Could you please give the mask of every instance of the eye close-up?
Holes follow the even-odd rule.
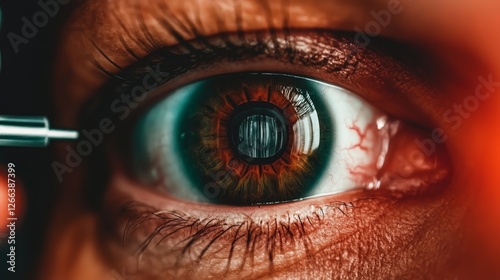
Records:
[[[390,186],[390,182],[381,182],[384,164],[391,144],[401,134],[410,133],[400,131],[400,126],[407,125],[392,119],[354,94],[342,88],[306,78],[280,74],[253,73],[225,75],[201,81],[178,89],[140,118],[132,137],[132,168],[143,182],[152,185],[182,199],[231,205],[247,205],[280,203],[359,189],[379,189],[382,183]],[[443,163],[438,162],[441,169],[434,179],[438,182],[447,176],[450,171]],[[425,155],[417,154],[416,160],[425,161]],[[429,185],[428,178],[422,178],[423,183]]]
[[[402,207],[408,202],[433,210],[437,209],[452,177],[453,168],[445,145],[435,145],[429,153],[426,138],[431,133],[428,117],[419,112],[419,105],[412,103],[411,96],[428,94],[436,90],[420,73],[410,51],[398,53],[403,59],[399,61],[389,53],[397,43],[382,40],[373,43],[373,48],[364,49],[354,44],[352,34],[310,30],[277,34],[254,33],[238,38],[230,34],[203,39],[210,48],[200,50],[196,41],[161,50],[118,75],[102,87],[101,92],[112,92],[109,98],[96,97],[83,117],[83,123],[95,124],[94,129],[105,116],[119,125],[114,136],[108,139],[104,150],[111,162],[109,182],[106,188],[104,209],[112,227],[105,238],[118,239],[108,246],[120,246],[137,264],[137,274],[172,272],[179,277],[198,277],[209,265],[214,276],[231,278],[240,275],[255,277],[278,272],[310,254],[310,262],[327,261],[315,257],[324,247],[345,235],[353,235],[363,227],[367,238],[378,238],[381,233],[370,224],[387,214],[388,209]],[[317,42],[330,42],[338,51],[319,57],[315,50]],[[158,271],[142,271],[141,259],[151,259]],[[186,56],[199,58],[193,65],[176,63]],[[265,45],[277,39],[283,39],[283,45]],[[353,241],[340,244],[346,248],[360,244]],[[234,62],[232,69],[224,69],[228,58]],[[151,89],[144,86],[153,81],[157,83]],[[322,237],[322,231],[337,228]],[[252,272],[253,267],[261,267],[261,272]],[[174,68],[181,74],[171,74]]]
[[[27,0],[0,5],[0,85],[0,236],[0,251],[5,268],[0,273],[0,279],[79,280],[244,279],[500,279],[500,173],[495,171],[500,164],[500,89],[500,40],[498,36],[500,2],[484,0],[467,3],[463,1],[361,0],[344,1],[256,0],[77,0]]]

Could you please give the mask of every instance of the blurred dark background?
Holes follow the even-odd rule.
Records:
[[[22,115],[47,116],[53,120],[51,105],[51,77],[57,39],[59,29],[69,13],[70,5],[59,5],[60,11],[53,16],[49,18],[46,25],[38,28],[38,33],[26,43],[20,44],[17,55],[7,35],[12,32],[22,37],[23,16],[32,22],[33,15],[42,10],[38,0],[0,0],[1,17],[0,36],[1,65],[0,72],[0,115]],[[5,173],[7,169],[7,163],[11,162],[16,165],[16,177],[21,179],[24,190],[24,210],[22,214],[16,208],[16,214],[18,218],[16,230],[16,273],[7,271],[7,240],[5,236],[7,228],[0,229],[0,279],[36,279],[36,265],[42,249],[46,231],[55,196],[55,187],[56,178],[50,166],[52,152],[50,148],[45,149],[37,148],[16,148],[0,147],[0,167]],[[2,201],[0,207],[7,207],[6,202]],[[51,0],[39,0],[44,3]],[[20,190],[15,193],[18,198]]]

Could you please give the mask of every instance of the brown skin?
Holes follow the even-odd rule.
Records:
[[[425,118],[429,120],[428,127],[441,127],[449,138],[445,143],[453,163],[453,178],[446,190],[436,195],[397,199],[384,193],[373,201],[359,204],[346,216],[334,211],[326,215],[320,226],[307,232],[313,246],[307,259],[302,246],[287,247],[288,251],[296,251],[295,255],[276,259],[272,271],[265,260],[265,250],[255,250],[255,264],[222,273],[213,251],[199,263],[185,262],[182,267],[162,265],[155,261],[165,248],[159,247],[146,253],[141,261],[146,265],[138,279],[198,278],[202,277],[255,278],[264,277],[289,278],[390,279],[452,278],[456,274],[465,279],[499,278],[500,224],[498,220],[500,212],[500,173],[494,170],[500,163],[500,133],[496,128],[500,127],[500,90],[496,87],[490,97],[481,103],[478,109],[462,119],[462,123],[457,129],[443,119],[443,113],[474,93],[479,83],[476,77],[492,75],[492,81],[500,81],[500,40],[498,36],[500,3],[496,1],[402,1],[403,11],[393,17],[387,27],[380,29],[383,35],[413,44],[430,52],[437,62],[432,69],[440,92],[408,97]],[[106,79],[91,63],[89,57],[95,57],[109,72],[117,72],[116,68],[99,55],[87,39],[91,37],[116,64],[127,66],[133,61],[121,47],[116,45],[117,34],[124,34],[116,19],[121,18],[128,28],[141,28],[129,18],[138,13],[146,19],[163,10],[156,8],[147,8],[166,0],[141,1],[135,8],[132,0],[102,1],[88,0],[69,21],[63,33],[55,76],[55,98],[59,125],[76,126],[76,113],[82,105]],[[112,279],[112,270],[120,272],[128,253],[124,248],[115,250],[116,238],[102,232],[103,217],[87,207],[81,197],[86,169],[83,165],[65,177],[59,193],[60,199],[53,216],[46,246],[47,250],[40,267],[42,279]],[[351,30],[373,20],[370,10],[379,11],[387,7],[387,1],[299,1],[289,0],[289,24],[291,28],[319,28]],[[157,209],[182,209],[183,203],[171,198],[161,197],[126,179],[118,162],[113,160],[113,174],[105,197],[106,211],[114,212],[121,203],[131,199],[146,201]],[[225,21],[224,31],[236,31],[232,1],[199,1],[199,10],[214,11],[213,5],[220,5],[216,10]],[[351,201],[364,196],[356,193],[303,201],[292,206],[297,208],[330,204],[334,201]],[[266,29],[269,25],[265,17],[243,16],[242,25],[245,31]],[[165,46],[171,45],[175,40],[159,28],[156,22],[150,21],[147,25],[149,31]],[[262,1],[246,0],[241,5],[243,15],[263,15]],[[215,34],[221,28],[208,13],[201,13],[205,35]],[[280,1],[268,1],[275,20],[272,25],[279,29],[283,22]],[[267,206],[249,213],[255,219],[263,214],[278,215],[286,211],[280,206]],[[168,2],[172,13],[179,13],[184,9],[192,9],[194,0]],[[190,215],[221,217],[232,210],[218,211],[208,207],[198,212],[190,210]],[[129,37],[124,37],[139,55],[145,55]],[[186,82],[187,77],[181,77],[171,83],[173,88]],[[244,247],[236,247],[235,259],[242,255]],[[165,256],[167,265],[174,253]],[[274,70],[287,69],[282,66],[273,66]],[[113,226],[124,226],[118,222],[112,221]],[[322,75],[311,70],[308,75]],[[61,148],[60,157],[66,155]]]

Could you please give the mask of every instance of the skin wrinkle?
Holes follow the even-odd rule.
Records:
[[[68,36],[64,37],[61,50],[64,54],[65,60],[58,63],[57,72],[69,74],[60,80],[56,77],[56,84],[66,84],[67,93],[71,94],[72,98],[80,102],[84,99],[100,85],[106,77],[95,71],[95,62],[99,63],[108,71],[112,73],[118,71],[116,67],[100,54],[91,41],[97,42],[102,52],[109,55],[109,59],[118,65],[124,67],[132,62],[130,55],[122,46],[118,46],[115,42],[124,41],[136,55],[141,57],[148,53],[139,44],[144,42],[128,35],[128,30],[132,30],[132,34],[136,36],[144,30],[137,19],[138,12],[142,18],[162,18],[157,13],[163,9],[155,9],[166,5],[162,0],[155,0],[149,3],[126,0],[124,1],[90,1],[84,2],[82,8],[85,12],[76,14],[68,23],[65,29]],[[325,12],[315,5],[305,6],[290,0],[290,5],[287,13],[290,26],[313,27],[317,28],[325,26],[329,28],[349,29],[352,25],[352,15],[354,11],[347,2],[336,6],[337,17],[330,13],[325,18],[320,15]],[[214,21],[204,20],[203,29],[204,35],[235,31],[237,27],[233,6],[227,1],[227,10],[215,9],[225,23],[222,27]],[[149,20],[146,24],[148,32],[160,40],[159,44],[166,46],[174,44],[176,40],[164,30],[157,20]],[[269,28],[269,24],[266,19],[257,17],[242,17],[242,26],[246,31],[257,30],[265,30]],[[190,1],[167,2],[172,13],[184,13],[195,18],[201,15],[192,14]],[[262,14],[261,4],[257,1],[241,1],[241,14]],[[282,6],[275,4],[270,4],[271,11],[274,16],[273,26],[280,29],[283,25]],[[211,11],[210,6],[224,1],[197,1],[200,10]],[[315,17],[300,17],[301,14],[311,15]],[[73,82],[67,80],[68,75],[71,79],[79,78]],[[328,23],[316,21],[328,19]],[[211,17],[211,13],[202,16]],[[108,16],[110,12],[113,16]]]
[[[90,38],[99,43],[99,47],[106,53],[112,53],[111,60],[115,61],[118,65],[126,65],[131,62],[130,58],[119,57],[125,52],[110,52],[109,50],[116,49],[116,41],[118,34],[126,34],[120,26],[126,27],[126,30],[143,30],[142,26],[137,26],[138,22],[134,16],[141,12],[140,17],[145,18],[158,18],[156,14],[159,9],[148,8],[148,6],[156,7],[164,2],[156,0],[154,5],[141,5],[138,1],[134,4],[126,3],[132,1],[124,1],[114,2],[112,6],[108,6],[110,2],[103,2],[87,1],[85,7],[86,13],[77,15],[68,25],[67,29],[73,31],[71,37],[67,37],[67,41],[64,45],[68,48],[62,51],[70,53],[74,50],[73,46],[77,45],[85,52],[76,55],[75,59],[85,61],[84,57],[89,57],[100,60],[105,67],[110,67],[111,73],[117,70],[111,65],[107,66],[106,61],[96,53],[91,53],[96,51],[91,45]],[[163,31],[163,29],[156,20],[145,22],[150,34],[157,35],[158,40],[162,40],[161,44],[167,46],[175,43],[175,39],[171,36]],[[79,76],[87,78],[82,84],[93,83],[91,84],[101,83],[103,77],[88,77],[88,73],[93,73],[93,64],[88,62],[86,64],[76,67],[69,65],[71,69],[78,69]],[[138,56],[143,56],[147,53],[139,47],[132,37],[127,36],[123,39]],[[179,13],[181,10],[185,12],[182,2],[171,2],[167,5],[173,13]],[[213,26],[203,24],[205,35],[217,33],[223,30],[219,30],[222,26],[217,25]],[[256,12],[260,13],[259,5],[250,5],[248,8],[245,4],[241,13],[250,14]],[[83,95],[93,91],[91,88],[79,91],[71,91],[79,100]],[[228,21],[234,16],[233,10],[225,10],[217,12],[229,16]],[[200,1],[200,9],[211,11],[212,9],[204,7],[212,5],[205,1]],[[251,19],[261,23],[260,25],[266,29],[268,23],[264,20],[257,17]],[[113,11],[114,17],[110,18],[107,15],[107,11]],[[81,36],[80,31],[90,35]],[[229,32],[232,27],[225,26]],[[255,26],[253,21],[248,26]],[[85,24],[87,29],[80,25]],[[245,18],[242,20],[248,20],[251,18]],[[193,17],[199,15],[190,15]],[[243,27],[247,29],[248,25]],[[88,49],[89,53],[85,53]]]
[[[334,252],[341,252],[346,250],[356,252],[353,256],[358,256],[351,260],[352,264],[356,264],[355,268],[361,270],[358,275],[366,275],[362,277],[369,277],[369,273],[375,271],[379,272],[380,270],[373,266],[363,267],[362,263],[370,263],[381,257],[379,253],[384,248],[402,245],[401,253],[406,252],[403,244],[411,244],[415,239],[410,236],[419,236],[420,232],[429,230],[435,222],[428,218],[436,216],[432,212],[447,208],[442,200],[431,199],[435,205],[435,211],[430,204],[426,204],[426,210],[429,213],[423,217],[416,216],[408,207],[407,202],[403,203],[397,203],[389,199],[383,198],[387,201],[387,205],[369,202],[361,204],[355,203],[355,207],[349,210],[348,215],[339,211],[336,218],[330,217],[322,218],[323,223],[317,227],[316,231],[306,230],[311,241],[313,252],[315,252],[308,255],[315,257],[311,259],[305,258],[311,266],[323,266],[328,267],[325,263],[330,261],[332,246],[336,246]],[[161,275],[172,273],[167,270],[171,265],[172,261],[168,261],[168,258],[176,258],[175,249],[172,249],[168,243],[163,245],[151,246],[141,257],[144,263],[140,265],[148,270],[147,271],[151,273],[149,277],[146,271],[138,274],[145,279],[154,279],[156,274]],[[198,272],[205,276],[205,268],[209,267],[212,274],[217,272],[215,260],[222,260],[221,267],[225,267],[228,248],[229,244],[223,245],[222,240],[220,244],[223,247],[214,251],[207,251],[206,256],[198,262],[194,264],[173,262],[176,272],[172,276],[180,277],[184,279],[191,278],[197,278]],[[275,261],[273,265],[273,270],[269,271],[269,264],[264,258],[259,261],[253,259],[258,256],[251,255],[250,263],[255,265],[251,274],[229,273],[225,272],[223,275],[230,279],[243,277],[252,279],[256,279],[268,273],[288,273],[287,268],[298,266],[301,262],[293,262],[292,259],[295,258],[301,259],[298,247],[292,248],[284,250],[288,252],[294,251],[293,258],[288,257],[284,257],[282,261],[287,260],[281,266],[280,262]],[[115,182],[116,187],[111,186],[112,193],[108,193],[108,197],[115,201],[138,200],[147,201],[151,205],[156,205],[155,200],[162,204],[162,200],[154,193],[139,187],[130,182],[122,181],[123,176],[116,175],[118,181]],[[212,213],[207,213],[202,210],[198,213],[188,214],[199,219],[218,219],[220,214],[216,212]],[[351,229],[347,228],[342,229],[342,235],[338,235],[331,232],[331,228],[338,228],[343,222],[345,218],[345,225],[353,224],[356,228]],[[192,209],[192,207],[186,206],[175,206],[175,202],[171,201],[168,206],[158,207],[165,210],[169,208],[176,209]],[[265,238],[261,237],[257,243],[251,243],[257,245],[252,251],[259,252],[261,247],[265,247]],[[392,238],[388,240],[383,238],[378,237],[380,232],[392,232]],[[387,263],[392,263],[394,258],[401,258],[405,254],[393,254],[387,261]],[[329,204],[327,197],[322,201],[317,201],[318,207]],[[398,230],[392,230],[387,221],[393,221],[396,223]],[[388,275],[398,275],[394,273],[402,273],[403,267],[400,272],[397,270],[387,270]],[[126,243],[133,248],[141,238],[136,234],[137,241]],[[141,230],[147,234],[152,231],[147,227],[141,226]],[[426,259],[422,259],[417,262],[422,263],[420,267],[427,266]],[[399,213],[393,209],[397,204],[403,211]],[[120,235],[120,221],[117,221],[117,226],[118,232],[113,234]],[[433,240],[444,245],[450,240]],[[368,217],[373,216],[369,213],[375,208],[380,208],[374,212],[372,221]],[[430,222],[429,227],[421,226],[425,221]],[[350,267],[343,273],[352,272],[353,267]],[[356,225],[351,222],[355,220],[363,223]],[[408,260],[408,264],[416,265],[416,262]],[[335,241],[325,243],[319,240],[330,240]],[[162,260],[161,264],[155,264],[155,260]],[[109,207],[110,211],[116,207],[111,204]],[[385,226],[378,228],[378,221]],[[230,240],[234,231],[226,237]],[[281,210],[273,208],[276,214]],[[203,240],[210,240],[210,234]],[[262,271],[259,273],[255,272],[259,267]],[[213,274],[213,277],[219,277],[221,274]],[[388,209],[386,211],[381,210],[380,206]],[[296,231],[300,228],[292,227],[292,230]],[[125,217],[120,217],[126,221],[130,220]],[[115,246],[112,242],[106,246]],[[185,270],[189,271],[189,274],[183,274]],[[383,246],[379,245],[373,247],[376,244],[387,244]],[[219,231],[215,230],[211,233],[215,234]],[[445,252],[449,254],[453,251],[449,250]],[[439,256],[443,257],[447,255],[443,253]],[[258,213],[251,216],[259,217]],[[197,269],[190,268],[193,264]],[[336,265],[332,267],[338,267],[339,271],[343,271]],[[377,256],[371,260],[372,255]],[[303,205],[308,205],[306,200]],[[454,215],[460,215],[458,211]],[[174,240],[172,244],[178,244]],[[438,247],[435,245],[429,245],[432,247]],[[238,258],[237,254],[232,258]],[[405,215],[409,216],[402,220]],[[152,228],[156,227],[153,222]],[[414,205],[418,207],[418,202]],[[300,235],[295,232],[295,236]],[[110,220],[116,220],[115,217]],[[232,224],[229,220],[227,223]],[[241,207],[239,211],[243,211]],[[420,218],[424,218],[423,222]],[[354,234],[358,231],[358,235]],[[419,250],[423,248],[418,247]]]
[[[492,174],[490,169],[477,170],[478,162],[488,166],[498,166],[499,148],[484,149],[484,134],[476,131],[488,132],[491,141],[499,140],[500,135],[489,131],[498,124],[498,97],[492,97],[462,125],[458,131],[453,131],[439,116],[454,102],[462,102],[464,98],[475,91],[477,73],[492,73],[494,78],[500,75],[498,45],[499,38],[492,38],[489,44],[474,45],[477,40],[491,37],[491,30],[481,18],[491,18],[490,25],[495,26],[497,9],[472,9],[476,3],[450,5],[451,0],[438,1],[418,1],[413,8],[405,9],[404,17],[396,19],[383,33],[432,46],[449,43],[443,52],[448,54],[441,62],[446,63],[455,58],[456,48],[471,49],[472,57],[481,61],[480,66],[470,67],[467,72],[451,76],[443,83],[441,100],[435,100],[432,96],[420,95],[415,99],[422,100],[425,107],[435,107],[425,112],[431,115],[437,126],[443,127],[451,138],[446,144],[456,164],[457,175],[451,183],[451,190],[465,191],[464,186],[480,186],[484,197],[481,207],[494,209],[479,209],[479,218],[469,224],[474,229],[483,227],[493,238],[496,231],[486,227],[489,223],[481,224],[491,214],[490,222],[498,214],[492,206],[500,204],[495,199],[500,196],[491,182],[498,182],[498,174]],[[411,209],[415,209],[415,221],[428,220],[430,225],[422,238],[423,242],[392,256],[392,261],[384,262],[385,269],[379,270],[377,277],[423,279],[422,273],[426,271],[433,261],[444,259],[452,250],[443,248],[446,241],[452,242],[456,237],[451,234],[456,231],[450,221],[457,221],[463,211],[451,211],[451,206],[442,203],[441,208],[448,216],[429,211],[424,203],[414,203]],[[81,35],[69,26],[62,44],[59,66],[56,71],[56,99],[60,123],[74,124],[74,113],[88,94],[98,87],[104,77],[87,77],[94,65],[86,64],[90,44],[84,42]],[[70,217],[59,214],[54,220],[49,248],[56,248],[53,256],[44,265],[47,279],[103,279],[111,268],[100,261],[101,249],[92,246],[89,254],[68,253],[71,249],[58,247],[59,240],[66,240],[70,231],[65,230]],[[366,261],[360,262],[358,268],[354,268],[352,260],[345,266],[333,259],[330,252],[343,252],[341,248],[332,244],[332,248],[325,248],[324,253],[317,256],[317,266],[301,263],[293,264],[293,269],[273,272],[275,277],[298,276],[307,270],[312,278],[320,278],[326,274],[341,279],[357,276],[368,279],[374,278],[368,260],[379,258],[374,252],[368,252]],[[112,47],[119,35],[106,34],[111,30],[124,34],[115,29],[116,25],[107,18],[107,10],[89,0],[87,8],[72,20],[74,27],[92,34],[91,38],[96,38],[96,42],[107,41],[116,56],[126,53],[120,48]],[[361,9],[336,7],[339,2],[311,1],[319,12],[315,14],[315,27],[328,23],[328,27],[341,26],[329,22],[330,15],[337,13],[352,16],[353,25],[363,26],[362,20],[368,18],[369,4]],[[84,224],[83,219],[78,217],[78,213],[85,213],[86,209],[68,207],[77,200],[82,187],[81,179],[84,174],[81,169],[66,180],[59,196],[67,198],[58,205],[59,213],[63,213],[62,209],[74,209],[71,224]],[[395,216],[386,218],[383,223],[392,223],[392,227],[386,226],[387,232],[391,229],[407,229],[407,234],[411,234],[411,230],[400,224],[399,210],[411,212],[403,202],[401,208],[387,210]],[[370,236],[352,236],[356,241],[365,238],[366,246],[351,250],[353,255],[359,254],[362,248],[370,248]],[[56,271],[55,264],[68,268],[68,273],[77,272],[72,274],[55,276],[50,271]],[[464,146],[457,134],[468,136],[468,145]],[[290,7],[300,13],[307,2]],[[75,255],[79,259],[69,265],[67,255]],[[289,17],[298,19],[306,25],[307,18],[298,15]],[[439,16],[443,10],[455,16],[451,18]],[[465,78],[463,84],[455,83],[457,76]],[[89,224],[97,224],[96,218],[85,220]],[[121,1],[109,6],[115,8],[119,2],[125,7],[127,1]],[[118,59],[111,58],[122,66],[127,65]],[[177,1],[183,5],[189,5],[191,1]],[[468,21],[455,21],[456,18],[473,19]],[[95,19],[94,24],[88,25],[88,19]],[[92,236],[88,236],[88,244],[92,244]],[[395,266],[401,266],[400,270],[394,271]],[[450,232],[449,236],[443,235],[445,231]],[[494,7],[493,2],[484,1]],[[100,26],[98,33],[94,28]],[[91,56],[97,55],[94,50]],[[425,11],[425,17],[420,15]],[[391,241],[396,242],[395,236]],[[449,26],[456,27],[449,30]]]
[[[163,9],[155,9],[156,6],[165,7],[164,0],[154,0],[153,5],[148,2],[147,6],[131,0],[114,2],[106,1],[101,2],[91,1],[84,2],[85,13],[78,13],[67,25],[66,29],[69,34],[62,43],[64,56],[68,58],[57,66],[62,68],[59,72],[75,73],[70,76],[77,77],[82,80],[68,83],[69,92],[75,99],[80,101],[85,98],[87,94],[94,91],[104,81],[105,77],[95,72],[94,59],[111,73],[116,72],[117,68],[104,57],[94,48],[89,40],[99,41],[99,48],[105,53],[110,54],[108,58],[119,66],[124,67],[132,62],[128,52],[115,44],[121,37],[138,56],[144,56],[146,52],[133,37],[122,35],[129,33],[122,28],[133,30],[144,30],[136,18],[139,12],[141,18],[161,18],[157,13]],[[372,19],[368,12],[370,8],[376,9],[377,1],[368,6],[366,1],[334,3],[330,2],[319,5],[302,5],[291,0],[288,15],[290,27],[298,26],[319,28],[324,27],[351,30],[355,26],[363,26],[364,22]],[[234,17],[234,7],[228,2],[225,10],[217,11],[225,21],[225,26],[204,24],[204,35],[214,34],[223,31],[234,31],[237,26]],[[151,20],[146,23],[147,31],[158,39],[158,43],[166,46],[174,44],[175,40],[170,34],[166,33],[156,20]],[[259,17],[242,17],[242,26],[247,30],[266,30],[269,26],[269,22]],[[185,13],[193,17],[200,16],[187,12],[192,10],[188,0],[187,1],[169,2],[168,6],[173,13]],[[258,1],[242,1],[242,14],[262,14],[262,9]],[[270,8],[274,16],[273,26],[280,29],[283,24],[283,16],[282,6],[271,3]],[[224,1],[199,1],[199,9],[213,10],[207,7]],[[323,5],[327,7],[335,5],[335,16],[330,13],[327,17],[321,17],[324,12]],[[396,24],[390,24],[383,32],[389,32]],[[315,15],[313,17],[300,17],[301,14]],[[117,15],[110,18],[108,13]],[[144,31],[137,31],[133,34],[139,34]],[[348,6],[357,4],[356,8]],[[79,87],[71,85],[79,83]],[[395,15],[393,20],[399,19]],[[220,30],[221,26],[227,29]],[[58,83],[65,80],[61,79]]]

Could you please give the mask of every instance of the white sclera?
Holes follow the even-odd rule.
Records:
[[[385,158],[389,137],[388,118],[384,113],[357,95],[347,90],[337,86],[315,81],[316,90],[321,93],[322,98],[330,112],[334,126],[334,134],[335,140],[331,160],[324,175],[313,190],[310,196],[318,196],[337,193],[363,188],[374,188],[377,184],[377,173]]]
[[[134,132],[134,147],[139,147],[139,149],[134,151],[134,166],[137,173],[143,181],[150,182],[157,182],[161,180],[165,181],[165,187],[174,185],[175,187],[167,190],[174,196],[195,201],[207,201],[206,197],[201,195],[193,188],[189,187],[192,183],[183,169],[180,158],[176,152],[175,135],[175,124],[181,116],[189,102],[197,92],[197,87],[195,83],[184,87],[174,92],[155,106],[147,113],[143,116]]]

